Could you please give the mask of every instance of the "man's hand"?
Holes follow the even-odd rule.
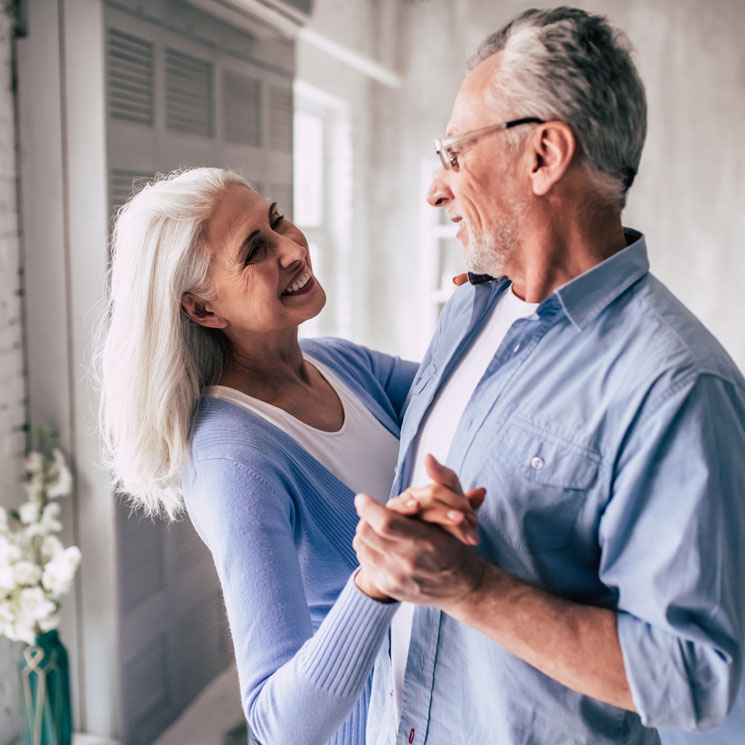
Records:
[[[358,576],[358,587],[372,589],[371,596],[382,600],[381,595],[417,603],[436,604],[444,609],[448,604],[459,601],[477,586],[485,567],[484,563],[469,547],[446,532],[442,525],[430,525],[381,505],[366,495],[357,495],[355,502],[360,519],[353,544],[362,568]],[[431,510],[430,515],[452,512],[451,503],[464,505],[467,500],[454,473],[429,456],[426,465],[430,477],[444,483],[435,484],[436,488],[413,491],[420,496],[409,497],[419,502],[427,494],[435,497],[433,505],[425,504],[423,512]],[[471,490],[475,505],[483,501],[483,490]],[[446,527],[452,534],[454,525],[450,524]]]
[[[428,524],[386,508],[367,495],[361,494],[354,500],[360,519],[353,544],[366,581],[374,586],[378,592],[392,598],[422,604],[435,604],[444,609],[450,604],[459,602],[478,586],[485,567],[483,561],[468,547],[438,526]]]
[[[466,545],[476,545],[478,541],[476,511],[484,501],[486,490],[481,487],[472,489],[464,494],[456,473],[441,464],[429,453],[425,458],[425,469],[433,482],[424,488],[409,488],[386,504],[384,508],[419,520],[437,525]],[[371,598],[381,601],[390,601],[391,597],[379,589],[371,580],[368,572],[363,568],[355,575],[355,582],[360,589]]]

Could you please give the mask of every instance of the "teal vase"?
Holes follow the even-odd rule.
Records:
[[[36,637],[36,643],[22,648],[19,664],[23,745],[72,745],[72,720],[68,655],[55,629]]]

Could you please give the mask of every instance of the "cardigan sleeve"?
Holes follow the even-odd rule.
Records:
[[[193,485],[184,499],[193,524],[212,553],[224,596],[237,664],[243,706],[251,731],[263,745],[284,743],[317,744],[326,742],[348,717],[370,674],[375,656],[398,604],[379,604],[358,591],[351,578],[317,631],[313,633],[294,540],[294,510],[292,500],[281,484],[237,460],[214,456],[196,461]]]
[[[390,355],[364,348],[370,360],[372,372],[379,381],[400,420],[402,418],[404,405],[419,364]]]

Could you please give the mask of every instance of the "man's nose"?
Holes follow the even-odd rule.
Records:
[[[441,165],[435,173],[426,197],[429,204],[436,207],[444,206],[453,199],[453,195],[448,184],[445,170]]]

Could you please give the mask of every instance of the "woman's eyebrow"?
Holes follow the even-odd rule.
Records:
[[[277,202],[272,202],[269,208],[268,214],[270,221],[274,213],[277,208]]]

